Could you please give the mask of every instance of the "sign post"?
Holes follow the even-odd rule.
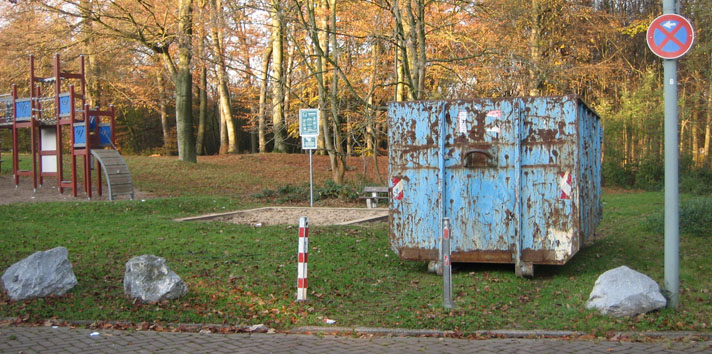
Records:
[[[299,114],[299,129],[302,145],[302,149],[308,150],[309,154],[309,165],[310,175],[309,179],[310,183],[310,206],[313,207],[313,172],[312,153],[317,147],[317,138],[319,134],[319,109],[300,109]]]
[[[454,302],[452,300],[452,280],[451,275],[452,271],[451,260],[451,235],[450,218],[448,217],[443,218],[443,228],[441,238],[442,250],[443,254],[441,267],[443,275],[443,307],[449,309],[455,308]]]
[[[686,18],[675,14],[676,0],[663,0],[663,15],[655,19],[648,28],[646,37],[649,48],[659,57],[663,58],[664,76],[664,100],[665,106],[664,117],[665,144],[664,142],[665,158],[665,253],[664,259],[665,267],[664,289],[668,300],[668,307],[677,308],[679,304],[679,164],[678,137],[678,100],[677,77],[677,59],[689,51],[694,41],[694,31],[690,23]]]

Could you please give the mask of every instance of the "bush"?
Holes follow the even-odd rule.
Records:
[[[712,177],[712,170],[699,168],[700,169],[693,169],[686,171],[681,168],[680,183],[680,192],[698,195],[712,195]]]
[[[695,236],[712,236],[712,198],[708,197],[702,197],[682,202],[680,206],[680,213],[679,217],[680,227],[680,233]],[[664,233],[664,208],[660,212],[647,218],[646,225],[650,231],[662,234]]]
[[[635,181],[635,174],[631,168],[619,166],[619,161],[611,159],[605,159],[602,166],[602,177],[604,186],[616,186],[629,188],[632,187]]]
[[[355,189],[348,185],[341,185],[337,184],[333,181],[327,180],[322,187],[316,187],[315,192],[319,197],[319,199],[329,199],[352,200],[358,198],[358,193]]]
[[[265,189],[253,195],[252,198],[263,199],[271,199],[279,203],[284,203],[306,201],[310,199],[309,185],[305,183],[297,186],[289,184],[279,187],[275,190]],[[348,201],[358,199],[358,193],[352,186],[346,185],[341,185],[337,184],[332,181],[327,181],[321,186],[314,186],[314,200],[336,199]]]
[[[653,191],[661,190],[664,185],[664,168],[662,160],[655,156],[650,156],[643,159],[639,164],[637,172],[635,175],[635,187],[646,190]]]
[[[305,188],[302,184],[302,186],[294,186],[287,184],[289,185],[282,186],[277,189],[276,193],[279,197],[277,198],[277,202],[281,203],[294,202],[309,200],[309,189],[308,184]]]

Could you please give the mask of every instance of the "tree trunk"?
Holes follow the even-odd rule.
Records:
[[[682,120],[681,119],[679,127],[680,126],[679,130],[680,132],[678,140],[678,149],[679,153],[684,153],[684,147],[685,143],[684,138],[687,126],[690,122],[689,120]]]
[[[216,103],[216,107],[217,117],[219,124],[219,134],[220,138],[219,141],[220,143],[218,151],[219,154],[224,154],[228,153],[229,145],[229,141],[227,127],[227,123],[224,115],[220,113],[221,105],[219,99]]]
[[[328,39],[333,66],[331,88],[331,93],[329,97],[331,109],[331,119],[333,126],[333,130],[335,153],[337,158],[336,165],[336,169],[332,170],[332,175],[333,181],[337,184],[342,184],[346,169],[346,155],[343,146],[343,139],[341,133],[341,124],[339,116],[338,94],[339,92],[339,81],[335,66],[338,65],[338,58],[336,36],[336,0],[329,0],[330,14],[330,24],[328,32]]]
[[[160,118],[163,137],[163,150],[166,155],[170,155],[175,149],[170,133],[170,129],[168,121],[169,117],[167,109],[167,99],[166,84],[163,71],[158,63],[157,68],[156,76],[158,91],[158,105]]]
[[[259,102],[258,121],[258,129],[259,151],[262,153],[267,151],[266,148],[267,141],[266,136],[265,115],[266,107],[266,100],[269,76],[269,68],[273,47],[268,45],[263,56]]]
[[[373,106],[374,104],[374,97],[378,70],[379,50],[378,42],[374,40],[371,49],[371,65],[370,86],[367,100],[368,104],[366,108],[367,113],[366,132],[365,143],[366,147],[365,154],[376,154],[375,145],[375,133],[374,124],[375,110]]]
[[[425,2],[421,0],[405,0],[405,17],[397,0],[394,0],[391,9],[395,23],[395,44],[400,48],[397,62],[396,73],[398,80],[396,91],[396,100],[402,100],[407,93],[408,99],[415,100],[425,97],[424,87],[427,63],[425,21]],[[415,8],[412,7],[415,2]]]
[[[199,97],[200,104],[199,119],[196,147],[196,152],[200,155],[204,155],[205,153],[204,143],[205,139],[205,130],[207,111],[207,69],[205,65],[202,65],[200,69],[200,76]]]
[[[423,0],[415,0],[416,9],[413,9],[411,0],[406,0],[408,30],[409,34],[407,44],[409,61],[412,72],[412,86],[410,97],[412,99],[419,100],[424,97],[424,85],[426,65],[425,28],[425,5]]]
[[[294,68],[295,63],[294,58],[294,51],[293,47],[286,50],[286,56],[287,54],[286,63],[286,69],[283,76],[283,80],[284,84],[283,89],[283,112],[289,112],[291,100],[290,99],[290,95],[293,75],[290,74]]]
[[[176,89],[176,114],[177,130],[178,150],[179,160],[186,162],[197,162],[192,122],[192,84],[191,63],[192,55],[191,51],[192,43],[192,0],[178,0],[178,11],[179,15],[178,26],[178,62],[174,78]]]
[[[354,156],[353,150],[354,140],[353,136],[354,136],[352,123],[353,121],[351,115],[347,113],[346,117],[346,143],[345,141],[346,149],[346,156]],[[346,113],[350,111],[350,101],[347,101],[345,109]]]
[[[407,23],[403,21],[402,14],[399,5],[398,0],[394,0],[391,9],[395,22],[395,42],[398,49],[396,64],[397,76],[398,79],[396,89],[396,100],[401,101],[406,97],[406,93],[411,100],[413,97],[413,92],[414,84],[411,75],[410,60],[413,49],[412,40],[410,36],[412,32],[407,27]],[[406,0],[408,3],[410,0]]]
[[[273,152],[286,152],[284,128],[284,118],[283,105],[284,101],[283,78],[283,22],[281,16],[281,3],[277,0],[273,0],[272,26],[273,66],[273,95],[272,100],[273,104],[272,119],[273,136],[274,142]]]
[[[256,97],[254,88],[256,84],[257,76],[253,71],[252,65],[250,64],[253,53],[245,49],[242,53],[242,59],[245,64],[245,67],[242,73],[245,87],[244,95],[246,96],[244,100],[253,103]],[[250,115],[249,124],[249,150],[252,154],[257,153],[258,142],[257,137],[257,127],[255,121],[260,107],[250,103],[249,108]],[[251,45],[248,40],[246,25],[244,20],[240,20],[237,25],[241,34],[238,39],[244,48],[249,48]],[[239,152],[240,147],[241,137],[244,131],[242,121],[239,116],[235,120],[236,126],[237,148]]]
[[[529,96],[537,96],[541,95],[540,86],[540,82],[539,63],[541,54],[540,51],[540,32],[539,23],[540,9],[539,0],[531,0],[531,23],[529,44],[530,54],[530,61],[528,70],[529,72]]]
[[[695,166],[699,166],[701,162],[700,158],[699,149],[699,128],[698,126],[699,112],[696,107],[693,107],[690,131],[691,139],[691,144],[690,148]]]
[[[235,125],[232,115],[229,90],[225,73],[220,67],[217,68],[218,76],[218,92],[219,98],[218,102],[221,121],[225,128],[224,133],[227,139],[227,148],[225,149],[221,147],[221,151],[229,153],[238,153],[236,138],[237,140]]]
[[[329,123],[330,119],[330,113],[327,109],[327,95],[326,81],[324,73],[325,65],[324,66],[325,57],[324,48],[329,45],[326,36],[320,36],[321,31],[317,28],[315,14],[314,3],[310,1],[307,4],[307,10],[308,20],[307,29],[311,42],[313,54],[316,60],[314,74],[317,82],[319,102],[321,131],[320,138],[323,136],[323,145],[329,157],[331,172],[337,170],[337,162]],[[325,1],[319,1],[320,13],[325,6]],[[325,21],[322,21],[322,25],[325,25]]]
[[[222,0],[211,0],[211,31],[213,39],[212,44],[213,55],[217,63],[216,71],[218,82],[219,108],[221,120],[225,126],[226,130],[228,144],[227,153],[238,153],[238,142],[239,138],[235,128],[235,124],[232,115],[228,82],[226,71],[225,58],[223,46],[223,34],[224,22],[222,14]]]
[[[706,117],[705,131],[704,146],[704,150],[702,153],[702,157],[704,164],[708,167],[712,167],[712,161],[710,161],[710,155],[709,153],[711,136],[712,134],[712,80],[708,80],[708,85]]]
[[[395,46],[395,56],[394,60],[396,75],[395,95],[394,100],[398,102],[405,100],[405,78],[404,65],[403,65],[400,53],[401,51],[399,46]]]
[[[207,66],[204,59],[200,62],[199,69],[199,79],[200,83],[197,87],[198,90],[199,106],[198,129],[196,139],[196,153],[199,155],[204,155],[205,128],[207,111]],[[198,34],[199,38],[196,42],[196,52],[199,57],[205,58],[205,47],[206,29],[204,25],[200,25],[198,28]],[[206,1],[202,0],[197,5],[202,9],[204,9]]]
[[[630,160],[630,149],[631,151],[630,145],[628,128],[626,124],[624,124],[622,132],[624,149],[623,158],[623,166],[627,166]]]
[[[91,19],[91,15],[93,10],[93,6],[91,0],[80,0],[80,6],[83,17],[81,21],[81,30],[83,37],[83,41],[87,67],[87,71],[85,76],[86,84],[86,102],[91,107],[96,107],[100,106],[100,95],[101,89],[99,79],[101,76],[100,68],[97,62],[95,50],[95,41],[94,24]]]

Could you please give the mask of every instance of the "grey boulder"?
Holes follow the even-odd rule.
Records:
[[[666,300],[660,291],[658,284],[646,275],[631,269],[626,266],[622,266],[602,273],[597,280],[586,304],[586,309],[597,309],[602,314],[618,317],[627,316],[633,316],[641,313],[645,313],[662,308],[666,305]]]
[[[125,265],[124,284],[124,293],[130,297],[135,298],[145,303],[153,303],[165,300],[171,300],[179,298],[183,296],[187,293],[187,287],[183,280],[174,272],[168,268],[164,258],[159,257],[152,255],[142,255],[130,259]]]
[[[77,280],[73,272],[72,265],[68,259],[68,250],[63,246],[45,251],[38,251],[9,267],[2,276],[2,285],[12,300],[16,301],[53,295],[62,296],[77,284]]]

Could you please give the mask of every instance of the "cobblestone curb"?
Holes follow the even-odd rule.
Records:
[[[144,331],[156,330],[154,325],[162,328],[166,331],[173,329],[186,332],[237,333],[266,333],[340,335],[346,336],[359,335],[366,335],[400,337],[467,337],[484,338],[521,339],[548,338],[557,339],[578,339],[588,334],[576,331],[548,330],[483,330],[471,332],[459,332],[444,330],[367,327],[307,326],[283,330],[278,330],[262,327],[256,331],[252,331],[250,325],[232,324],[205,324],[187,323],[183,324],[169,323],[154,324],[150,323]],[[612,332],[610,337],[619,338],[623,337],[638,340],[678,340],[691,339],[707,341],[712,341],[712,332],[673,331],[661,332],[626,332]],[[79,320],[74,321],[54,320],[47,320],[48,324],[63,326],[72,326],[88,328],[101,328],[105,325],[112,329],[123,329],[141,330],[143,323],[134,323],[123,321],[101,321]],[[15,318],[1,318],[0,327],[7,326],[31,326],[31,323],[15,323]]]
[[[360,335],[403,336],[430,336],[435,337],[470,336],[484,338],[509,338],[513,339],[530,338],[547,338],[574,339],[587,335],[583,332],[554,330],[485,330],[470,332],[460,332],[436,330],[405,329],[395,328],[346,327],[304,326],[282,332],[298,334],[327,334]],[[712,333],[681,331],[673,332],[614,332],[610,335],[616,338],[651,339],[696,339],[708,341],[712,340]]]

